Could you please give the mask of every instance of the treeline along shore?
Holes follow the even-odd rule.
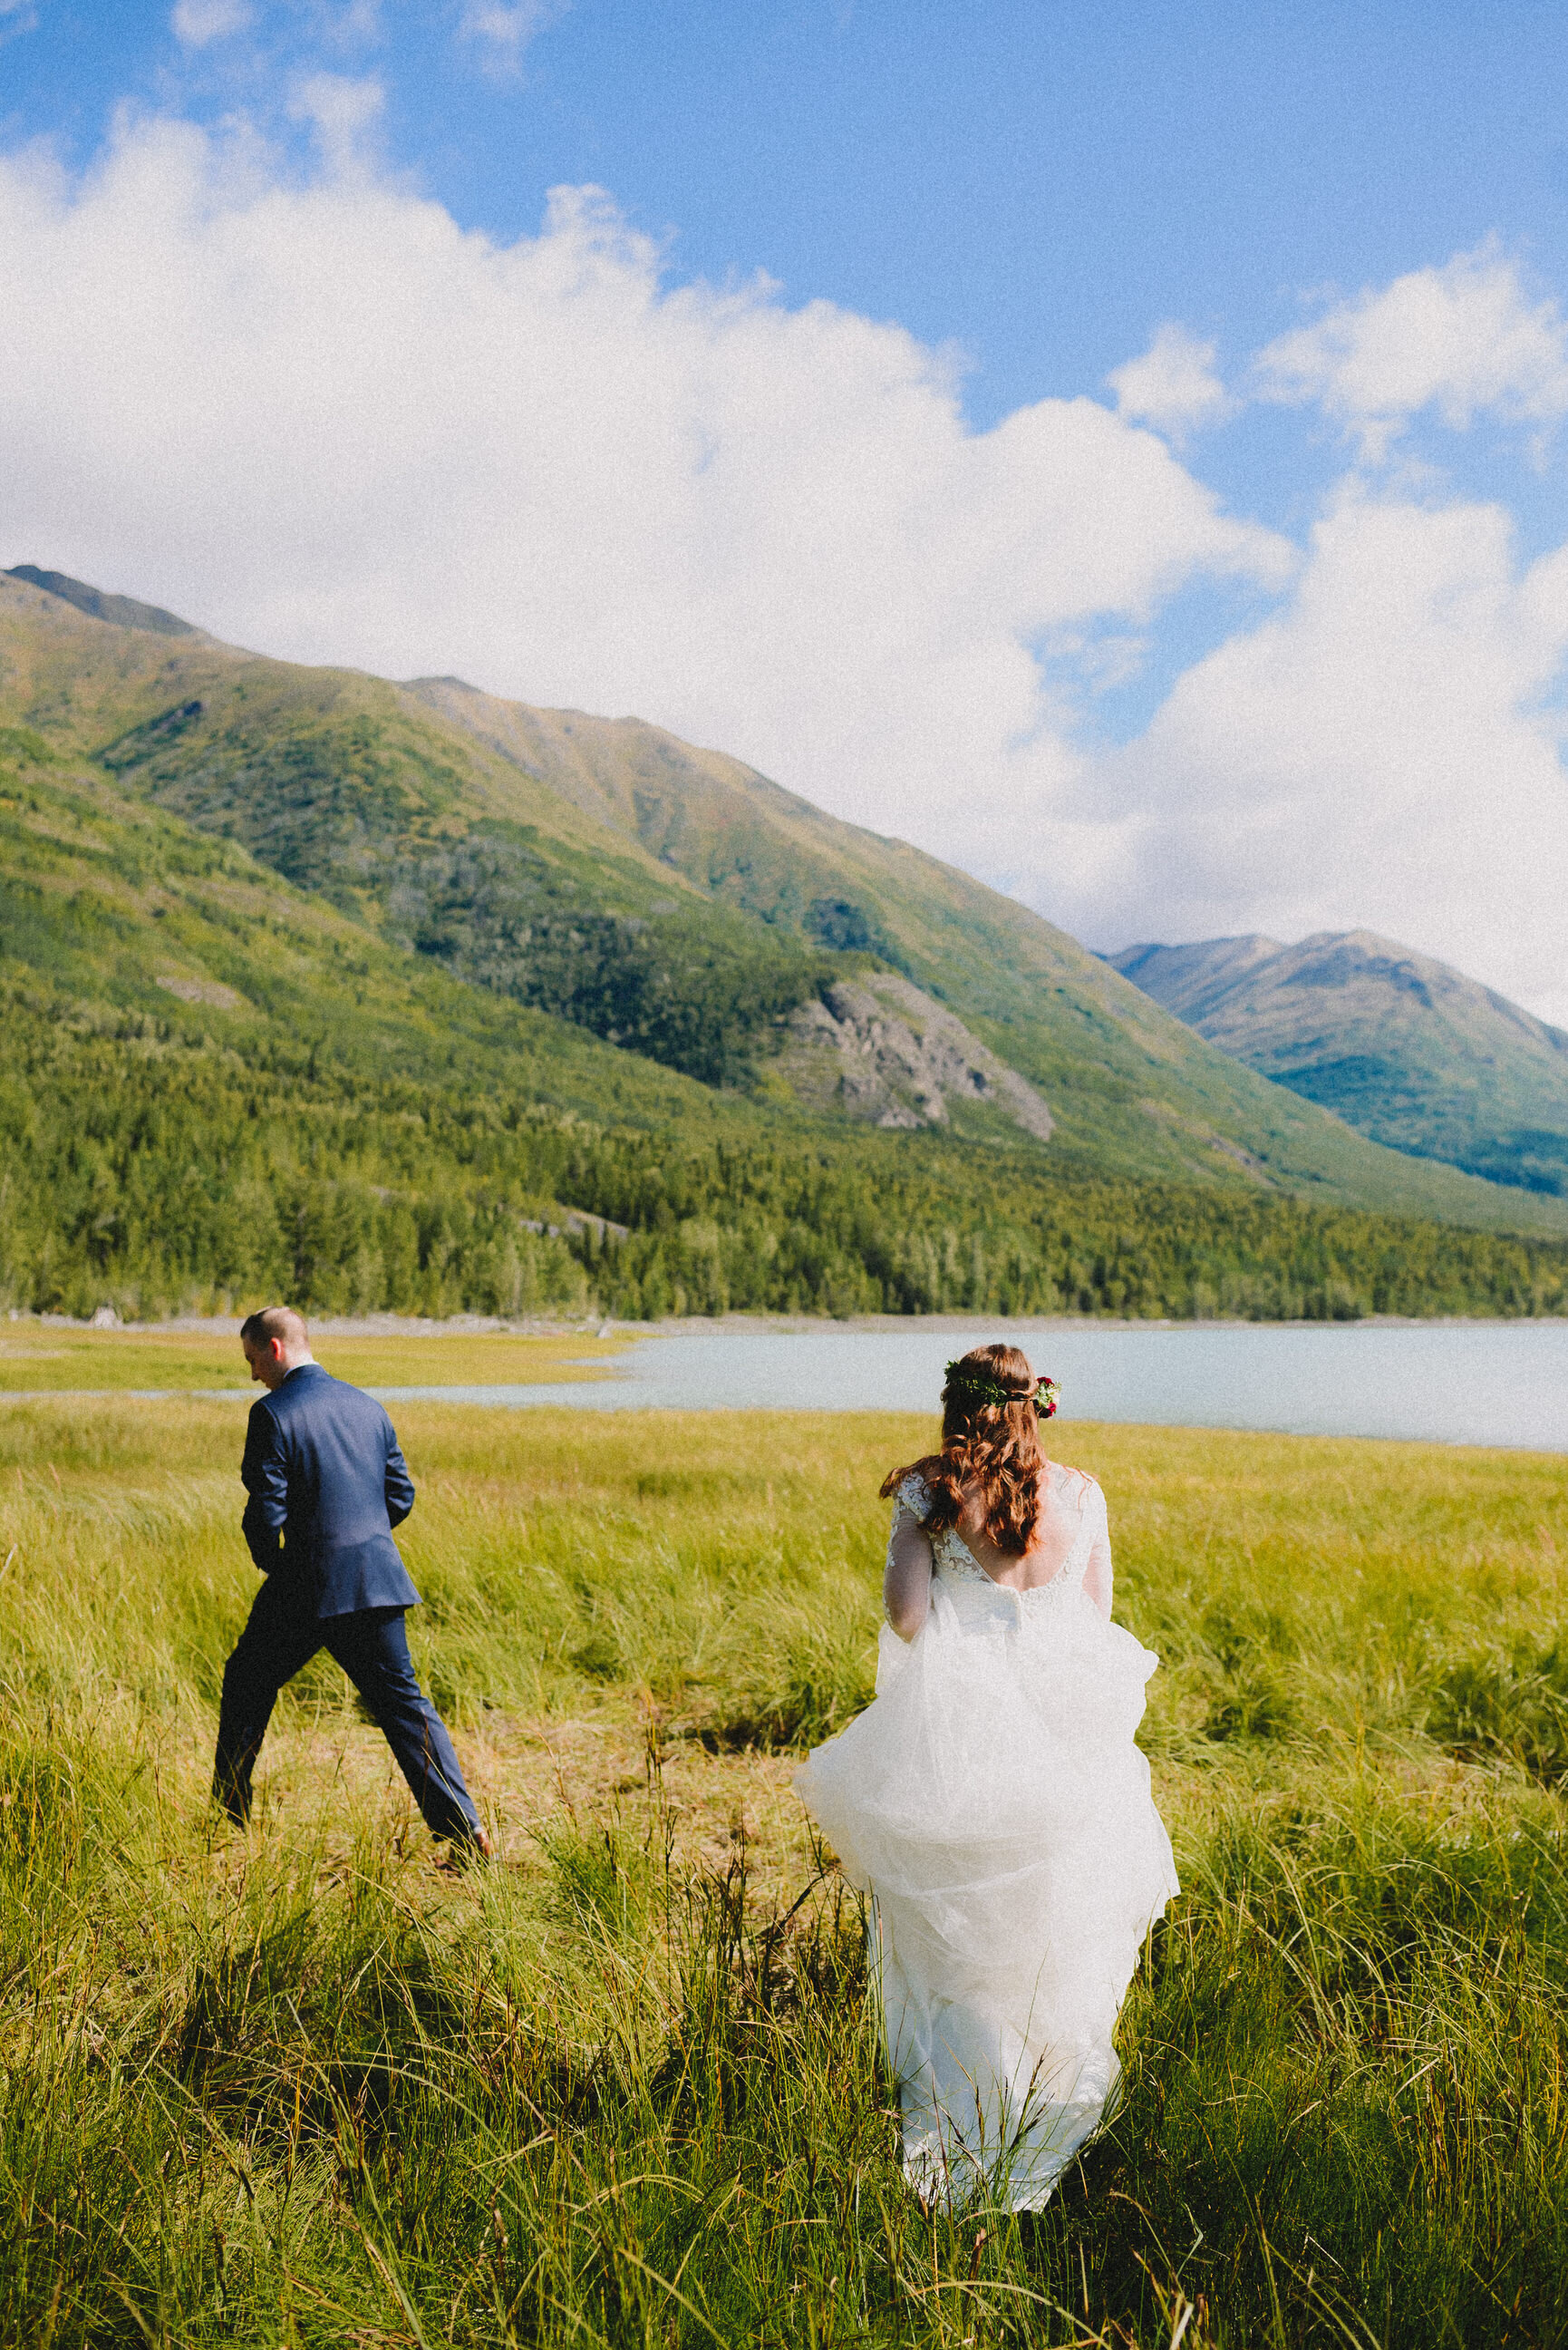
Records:
[[[109,1303],[130,1319],[286,1295],[313,1312],[607,1313],[631,1319],[731,1310],[944,1312],[1352,1320],[1369,1314],[1528,1315],[1568,1311],[1568,1243],[1344,1208],[1250,1184],[1187,1186],[1069,1171],[1048,1178],[1030,1153],[967,1137],[838,1131],[815,1146],[795,1127],[732,1135],[599,1122],[455,1079],[317,1067],[308,1043],[239,1053],[139,1014],[92,1020],[17,988],[0,1008],[0,1305],[81,1315]]]

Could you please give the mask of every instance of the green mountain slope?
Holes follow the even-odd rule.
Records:
[[[0,1306],[134,1314],[292,1297],[312,1310],[664,1312],[769,1309],[1351,1315],[1366,1311],[1554,1313],[1568,1305],[1568,1245],[1304,1204],[1253,1182],[1162,1185],[1053,1175],[1044,1123],[880,1130],[809,1115],[792,1098],[711,1087],[448,971],[227,841],[127,790],[112,770],[13,727],[0,730]],[[898,1087],[897,1018],[925,1002],[902,977],[871,972],[831,985],[817,1011],[852,1039],[860,997],[883,1032],[881,1085]],[[925,1038],[920,1083],[958,1050],[952,1020]]]
[[[0,742],[0,1305],[82,1313],[109,1303],[129,1316],[180,1306],[227,1310],[283,1294],[312,1310],[674,1313],[729,1308],[1243,1315],[1342,1318],[1367,1311],[1559,1313],[1568,1305],[1568,1245],[1307,1205],[1249,1186],[1179,1187],[1044,1180],[1024,1141],[809,1126],[797,1113],[713,1091],[417,963],[225,845],[135,804],[15,729]]]
[[[497,1087],[568,1115],[723,1128],[725,1097],[639,1056],[618,1052],[572,1025],[494,999],[381,942],[319,897],[289,887],[237,846],[207,838],[78,768],[26,729],[0,729],[0,969],[21,997],[80,1005],[89,1025],[135,1035],[139,1022],[255,1060],[281,1049],[367,1077],[394,1068],[406,1079]]]
[[[696,751],[649,727],[500,703],[446,680],[400,687],[353,672],[301,669],[139,623],[108,620],[29,578],[0,577],[0,714],[32,728],[97,789],[231,845],[338,915],[410,990],[439,975],[464,983],[460,1029],[486,998],[555,1014],[625,1049],[580,1066],[597,1116],[652,1080],[654,1062],[747,1096],[754,1117],[770,1099],[792,1130],[815,1134],[836,1103],[818,1080],[800,1076],[799,1039],[836,987],[881,967],[906,975],[1042,1095],[1054,1119],[1009,1132],[1045,1175],[1119,1176],[1243,1185],[1490,1226],[1568,1230],[1568,1209],[1385,1150],[1204,1042],[1096,958],[1023,908],[906,846],[836,821],[722,755]],[[957,1120],[961,1133],[997,1138],[1011,1116],[995,1087]]]
[[[1109,960],[1155,1001],[1261,1074],[1327,1107],[1375,1140],[1402,1151],[1445,1161],[1495,1182],[1556,1195],[1568,1191],[1568,1036],[1447,965],[1366,931],[1315,934],[1292,947],[1261,937],[1129,947]]]
[[[1054,1117],[1054,1162],[1064,1168],[1200,1180],[1244,1177],[1308,1194],[1483,1223],[1517,1222],[1521,1204],[1381,1149],[1372,1155],[1337,1120],[1299,1116],[1297,1104],[1196,1041],[1185,1024],[1149,1015],[1148,1000],[1075,941],[1023,907],[911,847],[836,820],[722,754],[696,749],[636,719],[612,721],[501,702],[452,679],[418,680],[408,691],[512,765],[526,795],[548,790],[655,856],[667,871],[782,931],[827,949],[865,951],[891,965],[956,1012],[1003,1060],[1042,1091]],[[1563,1228],[1547,1209],[1543,1227]]]
[[[118,779],[125,790],[202,830],[243,845],[286,879],[314,891],[396,947],[716,1084],[742,1074],[751,1036],[833,978],[837,966],[672,886],[670,876],[560,805],[547,831],[516,815],[493,787],[486,761],[380,681],[255,660],[204,640],[179,650],[137,628],[99,628],[48,596],[16,621],[0,602],[0,641],[9,712]]]

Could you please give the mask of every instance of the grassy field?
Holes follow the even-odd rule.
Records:
[[[427,1600],[413,1637],[505,1857],[483,1876],[447,1875],[334,1668],[312,1667],[279,1710],[248,1837],[215,1825],[204,1803],[218,1675],[254,1583],[238,1535],[234,1404],[113,1398],[0,1407],[0,2338],[25,2345],[1510,2345],[1568,2340],[1568,1639],[1561,1639],[1568,1461],[1481,1451],[1072,1425],[1060,1450],[1103,1478],[1118,1549],[1117,1614],[1163,1655],[1144,1735],[1187,1890],[1149,1949],[1123,2019],[1127,2101],[1039,2222],[924,2216],[900,2185],[892,2093],[866,2021],[860,1918],[811,1843],[788,1786],[792,1755],[867,1699],[888,1463],[924,1448],[930,1424],[887,1416],[493,1414],[422,1403],[397,1414],[421,1492],[405,1549]]]
[[[90,1393],[246,1390],[250,1374],[235,1334],[191,1329],[92,1331],[30,1318],[0,1329],[0,1395],[41,1391]],[[409,1334],[317,1335],[313,1343],[317,1358],[336,1376],[371,1388],[572,1383],[603,1375],[593,1367],[623,1353],[630,1341],[580,1333],[534,1336],[486,1332],[443,1331]]]

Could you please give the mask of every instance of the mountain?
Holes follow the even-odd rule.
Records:
[[[1256,935],[1185,945],[1134,944],[1107,960],[1161,1006],[1261,1074],[1322,1105],[1377,1142],[1401,1151],[1458,1167],[1491,1182],[1552,1195],[1568,1193],[1568,1035],[1442,962],[1365,931],[1315,934],[1293,946]]]
[[[27,565],[16,566],[5,576],[42,589],[86,613],[111,624],[169,636],[196,638],[204,633],[171,612],[122,595],[108,594],[66,575]]]
[[[1568,1209],[1378,1147],[1208,1043],[1032,911],[907,845],[837,821],[742,764],[637,721],[529,709],[442,678],[400,685],[351,671],[300,668],[227,647],[171,616],[30,567],[0,577],[0,720],[25,731],[59,811],[48,828],[16,803],[27,858],[58,862],[4,935],[10,968],[44,969],[143,1014],[155,1000],[216,1040],[322,1035],[342,1064],[433,1075],[446,1028],[471,1083],[577,1117],[830,1154],[864,1125],[939,1131],[964,1148],[978,1198],[983,1151],[1012,1153],[1010,1184],[1135,1179],[1371,1208],[1496,1229],[1568,1230]],[[158,907],[159,864],[177,846],[187,876],[180,906]],[[292,941],[270,967],[264,938],[275,919]],[[243,956],[226,908],[243,906],[253,927]],[[230,858],[196,881],[202,856]]]
[[[225,843],[128,796],[25,729],[0,729],[0,1305],[71,1313],[227,1310],[283,1294],[313,1311],[674,1314],[730,1309],[1121,1313],[1342,1318],[1364,1313],[1561,1312],[1568,1301],[1568,1244],[1311,1205],[1245,1182],[1178,1186],[1049,1176],[1015,1126],[961,1133],[932,1115],[932,1083],[969,1091],[1002,1080],[947,1015],[892,972],[831,983],[822,1009],[854,1066],[865,1118],[810,1118],[795,1101],[708,1087],[414,957]]]

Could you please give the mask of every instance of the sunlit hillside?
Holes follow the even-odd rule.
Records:
[[[1032,914],[913,851],[835,823],[747,772],[639,728],[488,709],[501,748],[411,689],[255,660],[200,636],[100,618],[31,583],[0,579],[5,730],[0,735],[1,1292],[16,1306],[138,1315],[283,1291],[317,1308],[634,1315],[756,1309],[1299,1315],[1559,1311],[1568,1289],[1568,1207],[1385,1150],[1210,1047]]]
[[[1497,1182],[1560,1195],[1568,1190],[1568,1035],[1449,965],[1368,931],[1318,933],[1289,947],[1261,936],[1130,947],[1107,959],[1162,1006],[1257,1071],[1329,1108],[1364,1134],[1401,1151],[1441,1160]]]
[[[406,954],[708,1081],[744,1087],[767,1074],[791,1014],[838,973],[871,962],[899,970],[961,1019],[1044,1097],[1055,1122],[1048,1166],[1061,1171],[1251,1182],[1359,1205],[1568,1232],[1568,1211],[1499,1200],[1490,1189],[1368,1145],[1340,1123],[1205,1044],[1065,935],[1023,908],[907,846],[837,822],[739,764],[641,725],[502,704],[439,681],[404,689],[353,672],[297,669],[214,644],[102,621],[26,580],[0,578],[4,710],[77,765],[202,832],[244,845],[259,861]]]

